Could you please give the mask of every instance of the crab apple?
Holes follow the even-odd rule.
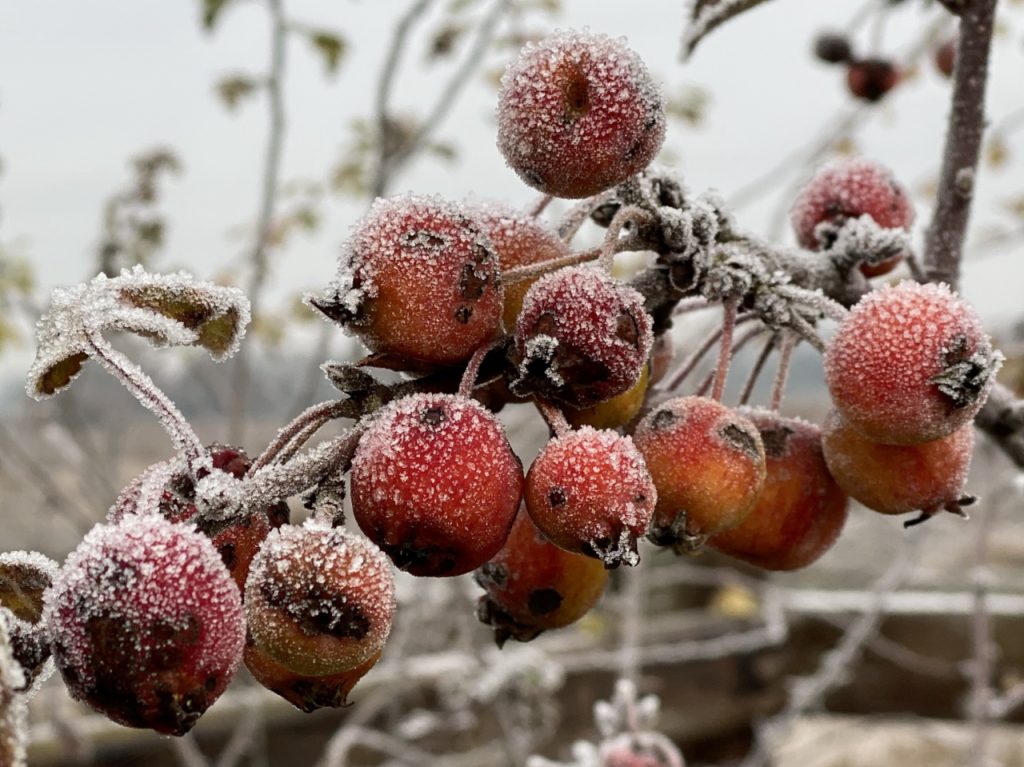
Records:
[[[643,407],[650,380],[650,363],[643,366],[640,376],[636,383],[624,392],[604,401],[585,408],[577,409],[569,407],[565,408],[564,414],[568,422],[576,428],[586,425],[599,429],[612,429],[625,426],[635,419]]]
[[[517,60],[510,65],[502,77],[498,109],[498,146],[506,161],[526,184],[547,194],[565,198],[584,198],[619,184],[645,168],[659,151],[665,135],[665,111],[662,97],[640,57],[619,40],[588,32],[564,31],[524,47]]]
[[[637,426],[632,438],[643,457],[657,490],[658,500],[648,537],[655,544],[685,550],[699,547],[705,538],[738,526],[752,510],[760,497],[766,474],[765,452],[759,432],[751,421],[717,401],[705,397],[689,396],[672,399],[649,413]]]
[[[164,734],[184,735],[226,688],[240,661],[246,632],[240,594],[210,540],[189,525],[173,523],[156,514],[128,515],[117,524],[101,524],[93,528],[67,559],[46,598],[44,614],[56,664],[72,696],[86,702],[122,725],[150,728]]]
[[[380,650],[367,661],[351,670],[319,676],[299,674],[278,663],[257,647],[250,636],[247,640],[243,657],[246,668],[261,685],[278,695],[306,714],[322,708],[339,708],[348,705],[348,696],[354,687],[377,663],[381,655]]]
[[[893,515],[919,511],[928,516],[944,509],[960,514],[960,504],[972,500],[964,493],[974,442],[974,427],[969,422],[944,438],[910,445],[885,445],[870,440],[848,425],[834,409],[828,415],[822,433],[824,455],[832,475],[847,494],[872,510]]]
[[[51,656],[50,641],[42,618],[45,592],[51,585],[58,571],[56,563],[38,552],[14,551],[0,554],[0,619],[6,626],[14,659],[22,669],[24,677],[24,686],[20,691],[29,690],[46,679],[53,672],[53,664],[48,662]]]
[[[824,355],[825,377],[834,405],[845,421],[869,439],[886,444],[910,444],[942,439],[972,420],[985,401],[1003,357],[993,349],[974,310],[942,284],[922,284],[907,281],[869,293],[857,303],[839,327]]]
[[[890,60],[881,58],[870,58],[850,62],[847,71],[847,85],[850,92],[853,96],[868,102],[878,102],[901,81],[903,74],[899,68]]]
[[[828,470],[822,451],[820,430],[817,426],[798,419],[785,418],[771,411],[741,410],[759,430],[766,454],[766,480],[759,499],[754,508],[740,525],[710,538],[708,544],[716,550],[767,570],[795,570],[811,564],[833,545],[844,525],[847,514],[848,499]]]
[[[351,487],[353,514],[362,531],[390,557],[397,567],[419,576],[453,576],[472,571],[494,556],[506,540],[522,495],[523,469],[496,417],[477,402],[464,396],[441,394],[416,394],[393,401],[376,415],[361,438],[352,462]]]
[[[566,267],[541,278],[528,289],[516,327],[514,349],[519,372],[512,384],[513,390],[521,394],[535,393],[577,409],[589,407],[627,391],[640,379],[653,344],[652,321],[644,308],[644,299],[635,289],[618,281],[597,266]]]
[[[829,239],[845,221],[867,215],[881,227],[892,229],[909,229],[914,219],[914,212],[909,194],[886,167],[868,159],[859,157],[834,161],[821,167],[799,193],[791,209],[791,222],[801,247],[817,250],[829,247],[832,243]],[[874,265],[862,264],[860,268],[865,275],[871,277],[886,273],[897,265],[900,259],[896,257]],[[833,227],[817,229],[821,223],[829,223]]]
[[[465,207],[433,197],[404,195],[376,200],[367,215],[356,226],[342,255],[337,279],[323,296],[308,298],[311,305],[358,336],[372,352],[395,357],[418,366],[453,365],[468,359],[474,351],[500,333],[504,293],[499,278],[498,258],[481,222]]]
[[[246,618],[253,644],[269,658],[289,670],[302,675],[323,676],[348,672],[363,665],[380,651],[390,631],[395,607],[393,578],[385,555],[363,538],[342,528],[332,528],[314,522],[299,526],[286,526],[271,532],[254,560],[245,589]]]
[[[183,464],[173,461],[166,461],[153,465],[128,484],[108,513],[108,521],[116,523],[127,514],[148,513],[148,509],[139,507],[146,502],[140,498],[149,482],[159,482],[162,486],[157,503],[157,511],[171,522],[194,522],[202,532],[210,537],[239,588],[243,590],[252,559],[272,528],[287,523],[290,513],[287,502],[281,501],[260,512],[236,514],[225,520],[210,521],[198,518],[195,483]],[[236,480],[242,480],[252,463],[242,449],[215,444],[206,448],[211,461],[212,471],[224,473]],[[210,470],[202,469],[198,474],[200,479],[210,475]]]
[[[501,205],[490,204],[479,207],[476,212],[498,256],[500,267],[503,273],[511,269],[543,263],[570,256],[570,248],[558,235],[534,217]],[[506,329],[513,329],[522,307],[524,297],[529,287],[538,278],[532,278],[504,284],[503,324]]]
[[[958,42],[956,36],[947,40],[939,46],[933,52],[933,62],[936,68],[944,77],[948,78],[952,77],[956,63],[957,47]]]
[[[819,34],[815,39],[813,49],[815,57],[826,63],[833,64],[846,63],[853,57],[852,47],[847,36],[841,33],[828,32]]]
[[[521,509],[505,544],[496,556],[476,571],[475,580],[487,593],[478,600],[477,616],[484,623],[494,627],[495,640],[500,648],[510,637],[522,642],[530,641],[545,630],[565,627],[583,617],[597,602],[603,594],[608,578],[608,572],[601,562],[592,558],[560,549],[545,538],[533,522],[525,509]]]
[[[600,559],[607,568],[638,564],[637,540],[647,532],[657,500],[657,492],[641,455],[630,438],[608,430],[598,430],[585,426],[555,437],[544,447],[529,469],[524,494],[529,514],[535,524],[550,541],[560,548]]]

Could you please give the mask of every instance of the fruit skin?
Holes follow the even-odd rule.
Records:
[[[635,419],[643,407],[650,379],[650,362],[643,367],[640,377],[635,384],[625,391],[609,399],[586,408],[579,409],[565,408],[563,412],[568,422],[574,427],[578,428],[585,425],[591,426],[596,429],[612,429],[625,426]]]
[[[964,487],[967,479],[974,442],[974,424],[966,424],[948,436],[937,440],[910,445],[886,445],[871,441],[849,426],[834,409],[828,415],[821,434],[825,459],[835,480],[846,493],[870,509],[885,514],[897,515],[919,510],[929,515],[950,506],[957,508],[965,500]]]
[[[721,552],[767,570],[783,571],[799,569],[813,563],[833,545],[844,525],[847,514],[848,499],[829,472],[822,452],[820,432],[818,426],[796,419],[784,418],[773,412],[740,409],[759,429],[766,452],[766,481],[757,505],[739,526],[709,539],[708,545]]]
[[[985,401],[1002,358],[993,348],[974,310],[943,285],[904,282],[868,293],[841,323],[824,356],[825,377],[834,405],[844,420],[870,440],[887,444],[911,444],[941,439],[972,420]]]
[[[245,603],[248,629],[254,645],[269,658],[289,670],[304,676],[326,676],[348,672],[363,665],[379,653],[390,631],[395,608],[393,580],[388,562],[382,553],[363,538],[342,528],[333,528],[317,523],[308,523],[300,527],[286,526],[272,532],[255,558],[246,584]]]
[[[537,43],[527,44],[502,77],[498,106],[498,147],[509,165],[526,184],[544,193],[563,198],[584,198],[621,183],[646,167],[659,151],[665,135],[665,111],[662,97],[640,57],[618,40],[587,32],[568,31],[557,33]]]
[[[348,696],[357,683],[375,666],[381,656],[381,650],[359,666],[351,670],[323,676],[309,676],[296,673],[278,663],[259,649],[249,636],[244,651],[244,662],[248,670],[258,682],[305,713],[310,713],[321,708],[340,708],[348,705]]]
[[[522,395],[536,393],[577,409],[590,407],[627,391],[637,383],[648,360],[653,343],[652,320],[645,310],[643,298],[635,289],[616,280],[597,266],[566,267],[541,278],[527,292],[515,330],[515,348],[518,376],[512,383],[513,391]]]
[[[892,62],[886,59],[871,58],[850,62],[847,72],[847,85],[851,94],[860,99],[870,102],[878,102],[901,81],[903,75],[900,69]]]
[[[310,305],[358,336],[371,351],[423,367],[453,365],[468,359],[475,350],[500,334],[503,299],[497,256],[481,222],[466,208],[434,197],[406,195],[377,199],[363,220],[356,226],[342,256],[337,279],[323,296],[309,298]]]
[[[601,598],[608,580],[608,572],[601,562],[589,557],[560,549],[545,538],[523,508],[519,513],[505,544],[496,556],[475,572],[474,579],[487,593],[478,600],[477,616],[483,623],[493,626],[497,644],[500,648],[510,637],[522,642],[530,641],[545,630],[565,627],[583,617]]]
[[[933,55],[933,61],[937,70],[946,78],[952,77],[955,67],[957,52],[957,40],[955,37],[948,40],[934,50]]]
[[[54,658],[71,695],[126,726],[147,727],[164,734],[183,735],[226,688],[241,658],[245,633],[240,594],[210,540],[189,525],[171,523],[157,514],[126,516],[120,523],[96,525],[68,558],[46,597],[44,619],[51,637]]]
[[[746,418],[716,401],[707,397],[689,396],[672,399],[653,410],[638,424],[633,437],[657,489],[658,500],[648,537],[656,545],[677,547],[681,552],[701,545],[704,538],[735,527],[742,523],[759,499],[766,477],[765,451],[757,428]]]
[[[859,157],[834,161],[822,166],[798,194],[791,210],[791,223],[801,246],[813,250],[828,248],[833,243],[820,240],[816,227],[823,222],[829,222],[837,228],[846,221],[868,214],[881,228],[908,229],[913,224],[914,212],[909,194],[886,167],[869,159]],[[861,264],[861,271],[867,276],[877,276],[895,268],[898,258],[873,266]]]
[[[352,463],[351,488],[353,516],[364,533],[389,556],[397,567],[419,576],[454,576],[474,570],[495,555],[507,539],[520,501],[524,479],[521,463],[509,445],[503,429],[492,413],[470,398],[445,394],[417,394],[394,401],[379,411],[360,440]]]
[[[530,516],[535,524],[550,541],[560,548],[600,559],[607,568],[638,564],[637,539],[647,532],[657,500],[657,491],[641,456],[630,438],[608,430],[598,430],[585,426],[553,438],[542,450],[528,471],[524,496]]]
[[[497,254],[502,273],[515,268],[551,261],[569,256],[570,248],[560,237],[536,218],[502,205],[488,204],[474,210],[490,239]],[[508,330],[514,329],[527,289],[536,281],[537,277],[504,284],[503,326]]]
[[[184,465],[172,460],[155,464],[131,481],[122,492],[108,513],[107,521],[116,523],[129,514],[148,513],[153,510],[140,508],[140,496],[146,483],[162,474],[167,479],[158,504],[158,512],[171,522],[195,522],[202,532],[210,537],[239,588],[243,592],[251,561],[271,530],[288,522],[290,511],[286,501],[280,501],[263,511],[237,515],[225,521],[197,520],[196,492],[195,485]],[[215,444],[207,447],[214,471],[224,472],[238,480],[244,478],[252,462],[242,449]],[[199,473],[200,480],[210,473],[202,469]]]

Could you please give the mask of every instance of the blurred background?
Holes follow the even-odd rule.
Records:
[[[792,197],[818,164],[839,154],[863,153],[888,165],[915,196],[918,245],[934,199],[951,85],[932,59],[956,31],[951,15],[927,0],[770,1],[713,31],[685,62],[681,55],[690,6],[675,0],[212,0],[154,3],[0,0],[0,548],[33,548],[61,561],[132,476],[172,451],[161,428],[116,383],[91,366],[71,390],[43,404],[26,398],[23,378],[34,353],[32,327],[54,289],[137,264],[243,287],[257,307],[241,362],[213,363],[197,349],[153,351],[127,339],[117,341],[172,395],[205,442],[240,444],[256,455],[280,426],[308,405],[332,396],[318,365],[361,356],[359,344],[313,316],[300,299],[331,281],[346,234],[376,195],[410,191],[528,207],[538,198],[505,165],[495,143],[497,79],[522,45],[557,28],[582,27],[627,39],[662,84],[671,117],[660,162],[695,192],[717,188],[745,228],[776,243],[795,244],[787,213]],[[992,516],[985,528],[945,518],[905,536],[897,521],[859,510],[837,547],[809,570],[768,580],[710,556],[688,561],[651,553],[640,575],[619,573],[604,604],[580,627],[497,653],[471,611],[477,591],[469,580],[402,582],[404,644],[360,686],[353,709],[303,716],[241,679],[184,743],[119,728],[77,708],[53,682],[33,702],[29,765],[425,764],[523,764],[530,752],[567,760],[574,738],[594,739],[590,705],[609,694],[621,668],[633,668],[641,690],[662,697],[662,731],[680,743],[692,763],[722,764],[743,757],[771,723],[779,736],[757,758],[787,765],[960,764],[979,748],[1000,764],[1024,764],[1024,732],[1013,724],[981,727],[968,663],[994,642],[1000,651],[987,659],[992,695],[1013,690],[1024,669],[1023,527],[1013,513],[1022,504],[1015,474],[996,451],[980,444],[970,489],[985,498],[976,516]],[[1009,360],[1003,374],[1010,386],[1024,381],[1021,289],[1024,284],[1024,2],[1002,0],[992,63],[988,128],[961,284]],[[826,31],[848,32],[859,56],[890,60],[901,70],[901,82],[877,103],[857,100],[847,87],[845,70],[813,57],[815,37]],[[815,353],[798,353],[783,411],[819,420],[828,402]],[[527,465],[546,436],[542,424],[509,407],[503,415],[518,453]],[[719,320],[697,314],[673,329],[680,356]],[[601,241],[597,227],[580,232],[580,248]],[[731,383],[737,390],[751,361],[741,357]],[[569,206],[556,200],[544,214],[553,223]],[[989,620],[983,637],[975,619],[980,610]]]

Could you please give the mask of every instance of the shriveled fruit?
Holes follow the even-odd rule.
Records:
[[[496,556],[475,572],[475,580],[487,593],[478,600],[477,615],[481,621],[493,627],[496,641],[500,648],[510,637],[523,642],[530,641],[544,631],[569,625],[585,615],[600,599],[608,579],[608,572],[599,560],[561,549],[549,542],[536,527],[525,509],[521,509],[505,544]]]
[[[886,445],[869,440],[848,424],[833,409],[826,420],[822,435],[824,455],[833,476],[846,493],[869,508],[885,514],[903,514],[918,510],[928,516],[945,509],[960,514],[960,506],[972,500],[964,493],[974,442],[974,426],[968,423],[944,438],[911,445]]]
[[[365,218],[356,227],[342,255],[337,279],[323,296],[309,298],[311,305],[358,336],[371,351],[423,366],[452,365],[467,360],[476,349],[500,333],[503,299],[497,256],[481,222],[466,208],[437,198],[408,195],[376,200]]]
[[[240,661],[245,634],[240,595],[212,542],[189,525],[171,523],[157,514],[129,515],[116,524],[94,526],[64,564],[47,597],[44,618],[50,634],[55,661],[72,696],[88,703],[122,725],[151,728],[163,734],[185,734],[226,688]]]
[[[246,643],[243,659],[247,669],[260,684],[286,700],[300,710],[307,713],[323,708],[338,708],[348,705],[348,696],[357,683],[375,666],[381,655],[381,650],[364,663],[351,670],[320,676],[303,675],[295,672],[278,663],[257,647],[250,637]]]
[[[735,527],[742,523],[759,499],[766,476],[765,452],[758,429],[748,419],[711,398],[691,396],[670,400],[652,411],[638,425],[633,437],[657,488],[658,500],[648,538],[657,545],[676,547],[680,550],[699,548],[705,538]]]
[[[535,44],[528,44],[504,74],[499,96],[498,117],[498,146],[510,167],[529,185],[545,193],[564,198],[587,197],[622,182],[646,167],[660,148],[665,134],[665,114],[662,96],[641,59],[621,41],[588,32],[570,31],[557,33]]]
[[[275,662],[289,670],[305,676],[324,676],[344,673],[360,667],[379,653],[390,631],[395,607],[393,579],[386,557],[362,537],[345,530],[309,522],[301,527],[286,526],[271,532],[253,563],[245,592],[246,617],[253,644]]]
[[[419,576],[453,576],[472,571],[494,556],[506,540],[522,495],[523,470],[495,416],[474,400],[457,395],[416,394],[392,402],[378,413],[361,439],[353,460],[351,482],[353,514],[362,531],[389,556],[398,568]]]
[[[0,554],[0,620],[5,623],[13,657],[23,671],[24,683],[23,691],[35,687],[53,672],[53,664],[48,662],[51,656],[50,642],[45,623],[42,619],[44,604],[44,594],[51,585],[58,571],[57,563],[37,552],[13,551]]]
[[[637,540],[647,532],[657,499],[656,490],[642,458],[630,438],[608,430],[598,430],[586,426],[553,438],[542,450],[529,469],[524,496],[531,519],[547,538],[562,549],[598,558],[610,569],[621,564],[634,565],[638,563]]]
[[[804,421],[782,417],[770,411],[742,410],[759,430],[766,454],[766,480],[756,506],[739,526],[711,538],[707,543],[716,550],[768,570],[795,570],[813,563],[833,545],[845,523],[848,500],[830,473],[823,457],[819,427]]]
[[[950,434],[969,422],[984,404],[1003,356],[994,351],[975,311],[943,285],[905,282],[868,293],[843,321],[824,354],[825,375],[834,405],[846,422],[873,441],[889,444],[911,444],[939,439]]]
[[[541,278],[528,291],[516,327],[515,339],[519,375],[512,385],[519,394],[538,393],[574,408],[586,408],[625,392],[637,383],[647,362],[653,342],[652,320],[645,310],[643,298],[635,289],[615,280],[597,266],[567,267]]]

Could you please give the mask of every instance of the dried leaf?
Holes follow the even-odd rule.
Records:
[[[691,10],[689,24],[683,36],[683,59],[689,57],[698,43],[710,32],[725,22],[761,4],[764,0],[694,0]]]
[[[86,353],[80,352],[65,358],[61,359],[42,370],[39,374],[36,384],[36,395],[50,396],[66,386],[80,373],[82,365],[88,357]]]
[[[57,564],[41,554],[34,552],[16,551],[0,554],[0,607],[10,610],[15,617],[30,624],[36,624],[41,618],[43,607],[43,596],[45,591],[52,583],[57,571]]]
[[[205,30],[209,32],[213,30],[222,12],[231,0],[202,0],[202,23]]]
[[[326,74],[331,75],[336,73],[347,50],[347,42],[337,34],[321,30],[314,30],[309,33],[308,38],[315,50],[323,59]]]
[[[262,84],[248,75],[235,74],[226,76],[216,83],[214,87],[215,91],[228,109],[233,110],[238,107],[242,99],[254,93]]]

